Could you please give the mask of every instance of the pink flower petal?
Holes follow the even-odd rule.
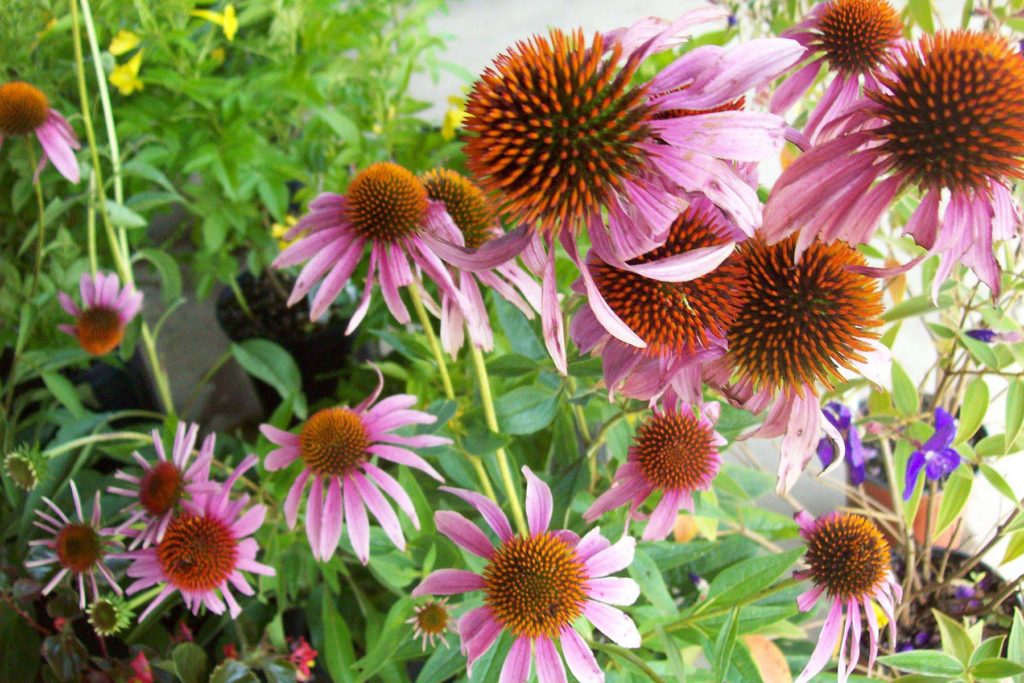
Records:
[[[589,647],[579,634],[570,626],[565,626],[561,632],[560,639],[563,654],[570,671],[580,683],[604,683],[605,677]]]
[[[420,527],[416,510],[410,497],[398,481],[382,470],[371,463],[366,462],[362,466],[364,471],[373,481],[378,486],[394,500],[399,507],[409,518],[415,528],[419,529]]]
[[[305,485],[311,473],[309,470],[303,470],[297,477],[289,491],[285,504],[284,510],[287,524],[290,529],[294,528],[297,521],[298,510]]]
[[[532,535],[539,535],[547,531],[550,525],[553,507],[553,502],[550,488],[531,471],[528,466],[523,466],[522,471],[527,480],[525,504],[529,530]]]
[[[642,535],[643,540],[664,540],[672,530],[675,521],[683,502],[684,492],[680,489],[671,489],[663,492],[662,497],[651,516]]]
[[[438,481],[444,482],[443,477],[430,465],[421,457],[405,449],[378,443],[368,447],[367,451],[384,459],[418,469],[424,472]]]
[[[824,625],[819,635],[817,644],[806,666],[794,683],[806,683],[824,668],[829,661],[839,638],[842,624],[842,602],[834,601]]]
[[[502,627],[495,619],[489,607],[485,606],[470,610],[460,618],[457,627],[461,640],[462,652],[467,656],[467,672],[471,672],[473,663],[491,647],[502,631]]]
[[[537,664],[538,683],[566,683],[566,677],[565,670],[560,657],[552,641],[546,637],[541,636],[535,640],[535,656]]]
[[[38,127],[35,132],[44,151],[44,157],[49,159],[60,174],[73,183],[78,183],[80,179],[80,172],[74,151],[68,141],[52,123],[48,120]]]
[[[494,553],[494,548],[491,542],[481,530],[467,519],[458,513],[450,511],[436,511],[434,518],[437,529],[462,548],[486,559],[490,559]]]
[[[507,656],[499,677],[499,683],[526,683],[530,676],[531,668],[531,640],[526,637],[520,637],[515,640]]]
[[[513,533],[509,520],[503,511],[492,501],[481,494],[463,489],[448,487],[440,487],[440,490],[454,494],[477,509],[489,526],[503,543],[512,539]]]
[[[320,553],[320,526],[324,511],[323,488],[323,482],[321,477],[318,475],[313,478],[313,483],[307,500],[306,527],[307,536],[314,558],[324,562],[329,558],[322,557]]]
[[[441,569],[433,572],[411,592],[413,597],[421,597],[427,595],[451,595],[482,590],[486,587],[486,583],[483,577],[473,572],[459,569]]]
[[[369,562],[369,545],[370,537],[369,526],[366,511],[361,497],[354,484],[347,476],[344,480],[344,504],[345,522],[348,527],[348,535],[357,556],[364,565]]]
[[[329,481],[324,513],[320,521],[320,535],[319,544],[321,557],[326,559],[332,556],[339,544],[342,532],[343,522],[342,497],[341,484],[338,476],[331,476]]]
[[[358,472],[354,472],[348,477],[355,486],[367,507],[380,524],[385,533],[400,551],[405,549],[405,541],[399,520],[390,505],[381,493]]]
[[[640,595],[640,589],[638,583],[632,579],[615,577],[604,577],[590,580],[587,584],[587,594],[592,599],[615,605],[632,605]]]
[[[636,540],[629,536],[624,536],[612,546],[600,551],[585,561],[585,566],[589,576],[593,578],[600,577],[619,571],[629,566],[632,562],[635,554]]]
[[[634,622],[623,612],[616,608],[589,600],[584,606],[583,615],[593,623],[595,627],[616,644],[626,648],[638,648],[641,644],[641,637]]]

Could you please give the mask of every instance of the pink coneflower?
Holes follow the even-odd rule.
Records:
[[[805,560],[810,568],[796,573],[797,578],[810,580],[815,586],[797,597],[798,608],[804,612],[810,611],[823,595],[832,604],[813,655],[794,683],[806,683],[825,667],[840,641],[837,677],[840,683],[845,683],[858,664],[862,628],[861,611],[863,606],[869,638],[869,653],[868,670],[872,669],[878,650],[879,630],[874,608],[876,602],[888,619],[891,646],[895,647],[896,631],[895,607],[902,599],[902,589],[890,571],[890,548],[873,523],[859,515],[835,512],[824,515],[816,520],[803,510],[794,515],[807,546]]]
[[[429,200],[422,182],[405,168],[390,162],[378,162],[355,175],[345,195],[324,192],[310,203],[310,212],[285,234],[285,240],[296,240],[275,259],[273,266],[279,269],[307,261],[296,282],[288,302],[290,306],[306,295],[319,282],[320,286],[311,306],[311,320],[319,319],[338,295],[362,260],[364,245],[370,244],[369,268],[358,308],[351,319],[346,332],[351,333],[366,316],[374,284],[379,280],[385,303],[397,321],[404,324],[411,320],[398,290],[413,284],[415,276],[409,264],[409,258],[430,277],[443,293],[460,303],[462,298],[444,265],[422,239],[422,230],[432,214],[444,211],[443,204]]]
[[[441,256],[462,269],[477,270],[503,262],[531,243],[524,257],[533,271],[542,274],[542,318],[545,342],[558,368],[565,373],[565,351],[554,269],[556,237],[583,271],[574,239],[585,227],[593,244],[607,243],[606,252],[625,262],[663,244],[671,224],[685,206],[684,191],[703,191],[748,234],[760,223],[760,204],[748,173],[736,166],[765,159],[780,150],[788,132],[784,120],[772,114],[733,109],[747,90],[769,82],[795,62],[803,51],[798,43],[784,39],[755,40],[734,48],[703,46],[681,56],[646,83],[635,83],[635,71],[648,56],[683,41],[685,32],[698,24],[728,16],[724,9],[710,7],[696,10],[671,23],[651,19],[586,40],[581,30],[570,34],[557,30],[519,43],[497,58],[476,83],[467,103],[463,127],[471,137],[466,145],[467,165],[485,191],[493,193],[502,210],[523,226],[518,231],[474,250],[444,245],[434,247]],[[660,280],[676,281],[693,277],[692,263],[670,258],[658,266]],[[622,341],[642,348],[645,344],[634,334],[624,334]],[[596,299],[592,285],[584,278],[592,301]]]
[[[446,636],[447,632],[455,632],[454,620],[447,605],[448,597],[437,600],[430,600],[414,608],[414,615],[404,623],[412,624],[413,630],[413,638],[421,640],[421,649],[425,650],[429,642],[430,647],[434,647],[436,640],[440,640],[445,648],[449,647]]]
[[[613,486],[598,498],[583,515],[591,523],[610,510],[630,503],[630,517],[638,518],[637,510],[644,501],[658,491],[662,495],[643,533],[643,540],[661,540],[668,536],[681,509],[694,510],[693,492],[708,489],[722,464],[718,448],[727,442],[714,429],[721,409],[718,403],[711,402],[702,404],[698,416],[689,405],[672,405],[656,411],[639,426],[625,463],[616,471]]]
[[[898,12],[885,0],[834,0],[814,6],[805,20],[782,33],[782,37],[792,38],[807,48],[801,61],[810,60],[789,76],[773,95],[770,110],[781,115],[808,91],[824,65],[836,73],[812,111],[802,131],[807,138],[815,140],[829,123],[842,115],[845,109],[860,96],[862,86],[877,88],[876,72],[889,52],[894,49],[902,34],[902,24]]]
[[[131,285],[121,288],[118,276],[113,273],[108,274],[98,273],[94,276],[84,272],[80,280],[82,308],[78,307],[67,293],[59,292],[58,298],[65,311],[76,318],[74,325],[63,324],[59,326],[60,330],[76,338],[83,349],[91,355],[104,355],[115,349],[122,341],[127,324],[136,316],[141,308],[143,295]]]
[[[844,134],[811,150],[787,168],[775,185],[765,208],[764,232],[771,243],[799,230],[798,254],[817,237],[827,241],[842,240],[855,245],[869,241],[882,217],[904,188],[916,187],[923,196],[903,230],[930,254],[940,254],[940,264],[933,282],[933,297],[958,261],[969,267],[996,295],[1000,288],[999,267],[993,254],[993,241],[1013,238],[1020,231],[1021,213],[1007,185],[1014,179],[1024,177],[1024,62],[1017,48],[1000,35],[959,30],[924,36],[915,44],[906,44],[888,58],[877,82],[850,110]],[[923,256],[900,268],[880,272],[888,274],[907,269]]]
[[[28,543],[33,546],[40,546],[50,551],[49,556],[26,563],[27,568],[58,564],[60,569],[42,590],[43,595],[49,594],[69,573],[77,582],[81,608],[85,609],[86,601],[85,578],[89,580],[94,600],[99,599],[99,592],[95,576],[98,572],[118,595],[122,591],[105,563],[105,558],[117,545],[110,530],[101,529],[100,492],[96,492],[91,516],[88,523],[85,519],[77,488],[72,480],[70,486],[78,521],[73,523],[49,498],[43,497],[43,501],[53,512],[55,516],[36,509],[36,515],[43,521],[33,521],[34,525],[46,532],[51,538],[33,540]]]
[[[243,460],[224,483],[214,491],[197,495],[191,500],[181,500],[182,511],[173,518],[158,545],[129,552],[124,556],[133,562],[127,569],[128,576],[136,579],[125,591],[130,595],[162,583],[164,587],[139,617],[140,623],[155,608],[174,593],[179,591],[186,606],[196,615],[203,604],[213,613],[222,614],[226,605],[233,619],[242,612],[228,584],[244,595],[254,595],[253,590],[242,571],[269,576],[276,575],[273,568],[256,561],[258,546],[252,535],[262,526],[267,507],[260,504],[246,508],[250,497],[244,494],[232,501],[231,488],[240,477],[258,461],[252,455]]]
[[[643,400],[657,400],[668,389],[692,404],[700,401],[702,363],[722,355],[726,346],[726,333],[739,312],[745,289],[745,273],[736,258],[729,258],[735,243],[745,236],[706,199],[698,196],[673,222],[663,246],[623,264],[611,255],[600,255],[601,247],[590,249],[584,274],[593,280],[595,293],[588,295],[588,305],[580,308],[571,322],[570,335],[583,353],[591,352],[602,356],[605,381],[610,396],[615,393]],[[682,282],[662,282],[657,269],[646,270],[648,265],[672,258],[689,259],[697,276]],[[646,345],[643,349],[621,341],[625,331],[638,336]],[[572,287],[583,295],[588,291],[582,277]],[[595,312],[605,307],[611,313],[598,318]]]
[[[640,647],[640,634],[630,617],[610,605],[630,605],[639,597],[639,585],[631,579],[607,576],[628,567],[634,557],[635,539],[625,536],[613,545],[595,528],[580,540],[572,531],[550,531],[553,502],[549,487],[524,466],[527,481],[526,506],[529,536],[514,536],[507,517],[496,504],[476,492],[442,487],[475,507],[499,539],[496,545],[475,525],[457,512],[439,511],[435,513],[436,528],[462,548],[488,561],[481,574],[459,569],[441,569],[433,572],[413,591],[412,596],[458,594],[482,590],[485,604],[462,615],[458,625],[462,651],[466,654],[468,668],[489,649],[505,629],[515,638],[501,671],[502,683],[525,683],[529,677],[532,661],[536,661],[540,681],[565,680],[565,670],[555,644],[559,641],[566,664],[577,679],[587,683],[605,680],[590,648],[572,626],[581,615],[614,642],[623,647]]]
[[[782,437],[779,473],[779,492],[789,491],[815,452],[822,429],[836,443],[837,461],[845,455],[842,436],[823,415],[818,396],[819,385],[830,389],[844,368],[881,384],[888,375],[889,352],[878,342],[883,306],[879,287],[876,279],[850,270],[865,263],[861,254],[843,242],[810,244],[799,261],[794,260],[795,236],[770,247],[758,236],[739,246],[737,255],[746,273],[744,304],[727,332],[728,352],[705,366],[705,379],[721,388],[730,401],[755,413],[770,407],[763,424],[745,437]]]
[[[43,154],[35,174],[36,180],[49,159],[60,174],[73,183],[80,182],[80,173],[74,151],[81,147],[67,119],[51,107],[45,94],[33,85],[17,80],[0,85],[0,144],[8,137],[14,137],[34,133],[42,146]]]
[[[267,454],[264,464],[270,472],[284,468],[300,458],[304,466],[288,493],[284,511],[289,527],[294,528],[302,495],[308,481],[312,478],[306,516],[306,532],[314,557],[322,561],[330,559],[339,543],[344,520],[355,553],[363,564],[368,563],[370,551],[367,507],[396,546],[404,550],[405,540],[398,517],[380,490],[387,493],[418,529],[418,518],[409,495],[394,478],[369,460],[374,457],[415,468],[440,481],[444,478],[420,456],[408,449],[452,444],[449,438],[426,434],[408,436],[392,433],[402,427],[436,422],[436,416],[412,409],[418,398],[407,394],[394,395],[375,403],[383,387],[383,378],[378,369],[378,385],[371,395],[354,408],[336,407],[322,409],[306,420],[298,434],[283,431],[268,424],[261,425],[260,430],[277,448]]]
[[[183,498],[216,489],[218,484],[208,481],[215,443],[215,435],[211,433],[203,442],[198,458],[190,467],[188,463],[197,438],[198,424],[187,425],[179,421],[173,444],[171,458],[167,458],[159,431],[155,429],[151,432],[158,461],[153,465],[136,451],[131,455],[143,470],[141,476],[131,475],[121,471],[115,472],[115,477],[130,484],[131,488],[109,487],[108,492],[134,499],[124,510],[131,513],[129,517],[118,529],[122,530],[140,521],[144,522],[143,529],[134,534],[134,539],[128,548],[145,547],[161,541]]]
[[[492,289],[519,309],[529,319],[533,319],[535,311],[539,312],[541,293],[540,285],[512,259],[489,269],[473,272],[464,269],[458,273],[458,285],[464,296],[463,307],[442,292],[441,317],[441,339],[444,349],[454,357],[464,342],[464,331],[468,330],[471,342],[485,351],[493,350],[493,336],[480,285]],[[434,213],[430,222],[433,233],[443,237],[453,244],[475,249],[504,235],[491,202],[471,180],[450,169],[434,169],[423,175],[422,179],[429,199],[442,203],[446,211]]]

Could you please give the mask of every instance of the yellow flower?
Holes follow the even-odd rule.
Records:
[[[128,30],[121,30],[114,36],[107,50],[114,56],[120,56],[129,52],[134,49],[140,44],[140,40],[139,36]]]
[[[128,96],[137,91],[144,90],[144,84],[138,77],[142,62],[143,50],[140,50],[127,62],[116,67],[109,76],[109,82],[118,89],[122,96]]]
[[[279,249],[282,251],[296,241],[299,237],[299,234],[290,240],[283,239],[284,235],[299,221],[295,216],[289,215],[285,217],[285,224],[276,223],[272,224],[271,228],[272,236],[278,240]]]
[[[454,140],[457,130],[461,125],[466,116],[463,97],[455,96],[449,96],[448,101],[451,106],[445,113],[442,125],[441,132],[442,137],[446,140]]]
[[[211,50],[210,57],[213,62],[219,66],[223,64],[226,58],[226,50],[222,47],[218,47]]]
[[[227,4],[223,13],[206,10],[194,10],[191,15],[204,19],[222,27],[225,36],[229,42],[232,42],[237,32],[239,25],[235,8],[232,4]]]

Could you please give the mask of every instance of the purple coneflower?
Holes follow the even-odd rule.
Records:
[[[903,229],[927,253],[900,267],[874,271],[883,274],[900,273],[930,254],[938,254],[941,262],[933,280],[933,298],[958,261],[971,269],[997,295],[1000,289],[999,267],[993,253],[993,241],[1012,239],[1020,230],[1021,212],[1007,185],[1024,174],[1024,60],[1006,39],[996,34],[958,30],[929,35],[890,54],[877,81],[850,109],[843,135],[819,145],[789,166],[776,183],[765,207],[764,232],[771,243],[799,231],[798,256],[817,238],[827,241],[842,240],[854,245],[869,241],[883,215],[904,189],[915,186],[923,197]]]
[[[471,342],[486,352],[493,349],[493,335],[480,286],[492,289],[516,307],[529,319],[533,319],[535,311],[539,312],[541,293],[540,285],[512,259],[488,269],[477,271],[461,270],[458,274],[458,286],[464,296],[463,306],[441,292],[441,341],[444,349],[454,357],[464,342],[465,330],[469,333]],[[488,242],[499,238],[504,234],[490,201],[470,179],[450,169],[434,169],[421,176],[429,199],[443,203],[446,212],[434,212],[430,221],[434,233],[457,245],[475,249]]]
[[[688,403],[700,402],[702,364],[725,353],[726,333],[739,312],[745,289],[745,273],[737,258],[730,258],[735,243],[745,237],[708,199],[696,195],[672,223],[663,245],[624,264],[595,245],[588,255],[583,275],[573,286],[578,293],[587,294],[588,305],[580,308],[571,322],[570,335],[583,353],[601,354],[608,393],[644,400],[657,400],[669,389]],[[663,282],[657,265],[675,258],[690,259],[695,276],[684,281]],[[641,348],[629,341],[638,337],[645,346]],[[585,285],[584,278],[592,280],[592,291]]]
[[[43,154],[35,173],[36,180],[48,161],[52,162],[60,174],[73,183],[80,182],[80,173],[74,151],[81,147],[67,119],[51,107],[45,94],[33,85],[17,80],[0,85],[0,144],[8,137],[14,137],[34,133],[43,149]]]
[[[606,243],[608,252],[624,263],[663,244],[672,223],[686,206],[685,192],[702,191],[748,234],[760,224],[761,207],[746,164],[767,158],[780,150],[788,133],[784,120],[773,114],[736,109],[746,91],[767,83],[794,64],[803,50],[797,42],[784,39],[755,40],[737,47],[702,46],[679,57],[648,82],[636,83],[635,73],[646,57],[684,41],[686,32],[703,22],[727,19],[725,9],[711,7],[694,10],[672,23],[652,18],[587,40],[579,29],[571,34],[558,30],[520,42],[495,59],[474,86],[466,104],[467,165],[485,191],[493,193],[500,208],[523,226],[517,231],[474,250],[448,244],[435,247],[440,255],[462,269],[479,270],[504,262],[530,245],[523,256],[529,268],[543,276],[541,309],[545,342],[559,370],[566,372],[563,326],[555,280],[555,240],[559,240],[582,272],[584,267],[576,246],[576,233],[586,228],[592,243]],[[687,259],[671,258],[656,264],[660,279],[674,281],[696,277]],[[624,341],[643,348],[643,342],[633,334]],[[597,296],[584,272],[589,297]]]
[[[421,640],[421,649],[425,650],[428,644],[433,648],[436,640],[440,640],[445,648],[449,647],[446,636],[447,633],[456,631],[455,623],[447,605],[448,597],[437,600],[429,600],[415,607],[413,616],[405,622],[413,626],[413,638]]]
[[[60,330],[76,338],[83,349],[91,355],[104,355],[115,349],[122,341],[127,324],[139,313],[144,295],[136,291],[133,285],[127,285],[122,290],[117,274],[98,273],[94,276],[83,272],[80,281],[82,308],[76,305],[69,295],[63,292],[58,292],[58,298],[65,311],[76,318],[74,325],[62,324],[58,326]]]
[[[110,530],[101,528],[100,492],[96,492],[90,519],[86,522],[76,485],[72,480],[70,486],[78,521],[72,521],[49,498],[43,497],[43,502],[51,509],[55,516],[39,510],[34,511],[41,521],[33,521],[34,525],[46,532],[51,537],[29,541],[29,545],[45,547],[50,554],[43,558],[25,563],[28,568],[57,564],[60,568],[42,591],[43,595],[49,594],[69,573],[77,582],[81,608],[85,609],[86,601],[85,578],[89,580],[94,600],[99,599],[99,591],[95,576],[98,572],[116,593],[121,594],[121,590],[105,562],[105,557],[117,546]]]
[[[814,6],[805,20],[782,33],[781,37],[794,39],[806,48],[802,61],[811,60],[789,75],[773,95],[769,108],[775,113],[783,113],[805,94],[813,83],[824,65],[836,73],[812,111],[802,131],[807,138],[815,142],[826,126],[845,112],[846,108],[860,96],[862,86],[877,88],[876,72],[889,52],[894,49],[902,34],[902,25],[898,12],[885,0],[834,0]]]
[[[851,271],[851,267],[864,264],[863,256],[844,243],[812,243],[798,262],[794,259],[795,236],[770,247],[759,236],[740,245],[738,256],[746,272],[745,302],[727,334],[728,353],[705,367],[706,379],[721,388],[730,401],[755,413],[770,407],[763,424],[744,438],[782,436],[778,491],[789,491],[813,455],[822,429],[835,441],[840,459],[844,455],[843,438],[827,419],[823,421],[818,393],[820,384],[829,389],[844,368],[880,384],[888,374],[889,354],[878,341],[883,303],[876,279]]]
[[[121,471],[115,472],[115,478],[128,483],[131,487],[109,487],[107,492],[131,498],[132,502],[124,509],[132,514],[118,529],[122,530],[140,521],[144,522],[143,530],[136,532],[129,548],[146,547],[160,541],[184,498],[217,488],[217,483],[208,481],[215,443],[215,435],[211,433],[203,442],[197,461],[187,466],[197,439],[198,425],[179,422],[172,447],[171,458],[167,457],[159,431],[154,428],[152,436],[158,462],[151,464],[136,451],[131,455],[143,470],[141,476],[131,475]]]
[[[718,448],[727,442],[714,430],[720,409],[719,403],[710,402],[702,404],[698,416],[689,405],[671,406],[658,410],[639,426],[626,462],[616,471],[613,486],[599,497],[583,515],[586,520],[592,522],[611,509],[630,504],[630,516],[636,519],[639,506],[649,497],[659,491],[662,495],[643,533],[643,540],[661,540],[668,536],[681,509],[693,510],[693,492],[707,490],[722,464]]]
[[[363,170],[352,180],[345,194],[322,193],[309,204],[310,212],[285,234],[285,240],[295,241],[273,261],[274,268],[282,268],[305,262],[288,301],[289,306],[307,295],[316,284],[321,283],[311,306],[311,320],[319,319],[338,295],[362,260],[364,245],[370,244],[369,268],[358,307],[345,331],[350,334],[366,316],[374,284],[379,280],[386,306],[399,323],[407,323],[411,320],[399,292],[400,287],[412,286],[416,277],[409,265],[409,258],[433,280],[442,293],[459,302],[462,298],[445,267],[423,239],[423,231],[432,213],[444,211],[443,204],[429,200],[422,182],[405,168],[390,162],[378,162]]]
[[[863,607],[869,639],[868,671],[872,668],[878,651],[879,629],[873,605],[877,603],[888,620],[891,646],[895,647],[896,636],[895,607],[902,598],[902,590],[890,569],[890,549],[884,538],[872,522],[860,515],[833,512],[816,519],[803,510],[794,515],[807,548],[805,558],[809,568],[796,573],[797,578],[811,580],[813,587],[796,598],[799,609],[807,613],[823,595],[831,606],[814,651],[795,683],[806,683],[826,666],[839,641],[838,682],[844,683],[855,669],[859,659],[862,628],[861,611]]]
[[[203,604],[214,614],[223,614],[226,604],[232,618],[237,618],[241,611],[230,587],[245,595],[253,595],[254,591],[242,572],[273,576],[276,570],[255,560],[259,547],[252,536],[263,524],[267,506],[259,504],[246,508],[250,496],[243,494],[233,501],[230,496],[232,485],[258,460],[251,456],[242,461],[226,481],[214,491],[197,495],[191,500],[181,500],[182,511],[171,520],[160,542],[153,546],[126,553],[125,557],[132,561],[127,570],[128,576],[136,579],[125,591],[130,595],[157,585],[163,588],[139,617],[140,623],[155,608],[174,593],[179,591],[186,606],[196,615]]]
[[[457,512],[439,511],[434,514],[438,530],[462,548],[487,560],[482,574],[458,569],[436,569],[413,592],[413,596],[460,594],[482,590],[485,604],[462,615],[458,625],[462,650],[466,654],[469,667],[491,647],[504,630],[515,638],[501,671],[501,683],[526,683],[534,660],[541,681],[565,681],[563,658],[574,676],[584,683],[604,681],[604,676],[590,648],[572,625],[582,615],[617,645],[635,649],[641,642],[637,627],[625,613],[609,605],[630,605],[639,597],[639,585],[631,579],[607,576],[628,567],[634,557],[635,539],[625,536],[613,545],[595,529],[581,539],[570,531],[550,531],[553,502],[549,487],[524,466],[523,471],[527,479],[526,506],[529,536],[514,535],[507,517],[496,504],[476,492],[443,487],[476,508],[498,539],[496,545],[482,530]],[[555,647],[561,645],[562,657]]]
[[[370,538],[367,508],[378,521],[386,534],[398,548],[404,549],[405,542],[399,519],[381,490],[387,493],[418,529],[418,518],[410,497],[396,479],[372,462],[373,457],[418,469],[441,482],[444,478],[420,456],[408,449],[452,444],[448,438],[427,434],[408,436],[392,433],[402,427],[436,422],[435,416],[411,408],[417,403],[417,396],[405,394],[390,396],[376,403],[383,386],[383,377],[378,370],[378,385],[371,395],[354,408],[336,407],[322,409],[306,420],[298,434],[280,430],[268,424],[261,425],[260,431],[278,447],[268,453],[264,465],[270,471],[283,469],[299,458],[304,467],[289,491],[284,508],[286,520],[291,529],[296,525],[300,502],[307,483],[313,479],[307,503],[306,532],[314,557],[325,562],[332,556],[340,540],[344,520],[355,553],[364,565],[369,561]]]

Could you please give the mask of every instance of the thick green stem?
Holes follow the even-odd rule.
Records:
[[[453,387],[440,345],[422,301],[419,282],[414,281],[409,288],[411,299],[418,318],[422,326],[430,348],[438,367],[446,397],[450,400],[456,400]]]
[[[45,241],[45,203],[40,182],[37,178],[33,183],[34,190],[37,202],[38,218],[38,229],[33,276],[28,299],[33,299],[37,291],[42,269],[42,264]],[[33,170],[37,168],[38,162],[34,148],[28,136],[25,138],[31,165],[29,169]]]
[[[423,304],[420,292],[420,283],[415,280],[409,288],[412,302],[417,315],[440,373],[446,397],[450,400],[456,400],[454,391],[440,344],[433,329],[431,321]],[[463,451],[478,477],[484,494],[493,501],[497,502],[496,495],[485,467],[479,457]]]
[[[134,279],[126,239],[122,240],[115,231],[107,210],[105,188],[95,131],[90,110],[78,14],[78,5],[76,0],[69,0],[72,17],[73,43],[82,117],[90,150],[99,210],[116,268],[122,280],[127,284],[134,284]],[[170,414],[174,413],[173,401],[168,379],[157,352],[155,341],[146,321],[141,320],[141,329],[143,345],[150,362],[155,381],[164,409]],[[109,109],[109,98],[106,103]]]
[[[490,431],[496,434],[500,433],[488,375],[482,352],[471,341],[468,345],[479,382],[481,397],[486,423]],[[517,527],[522,535],[528,535],[528,529],[514,484],[506,452],[504,447],[498,447],[495,452],[504,487],[509,500]]]

